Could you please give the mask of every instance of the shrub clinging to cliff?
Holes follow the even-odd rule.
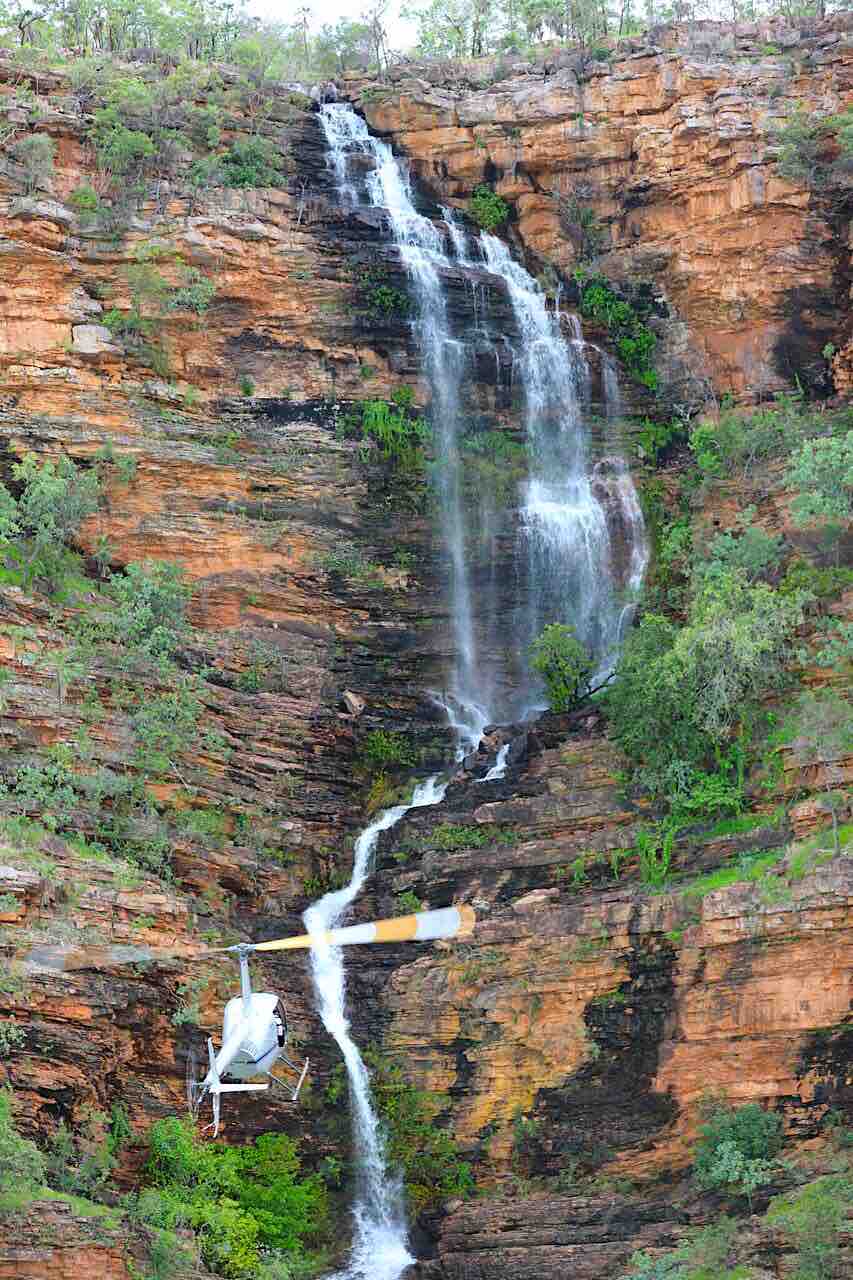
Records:
[[[480,227],[487,232],[494,232],[506,223],[510,212],[510,208],[506,201],[489,186],[483,184],[475,188],[471,198],[470,205],[471,215]]]
[[[782,1146],[782,1121],[774,1112],[766,1111],[755,1102],[738,1108],[723,1105],[712,1110],[699,1130],[699,1139],[695,1149],[694,1172],[701,1187],[735,1191],[750,1198],[756,1188],[767,1183],[772,1177],[776,1157]]]

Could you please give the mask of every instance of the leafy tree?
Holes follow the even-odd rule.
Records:
[[[493,232],[500,228],[508,219],[510,210],[506,201],[489,187],[481,184],[474,190],[470,204],[472,216],[481,228],[488,232]]]
[[[171,659],[185,640],[189,629],[187,610],[191,592],[180,566],[167,562],[152,561],[127,565],[124,572],[111,575],[106,589],[115,606],[101,624],[101,634],[106,639],[130,648],[135,652],[160,662]]]
[[[273,143],[268,139],[255,137],[243,140],[238,139],[233,142],[229,150],[221,160],[223,179],[223,185],[236,188],[256,188],[281,186],[282,174],[277,162],[277,153]]]
[[[65,567],[65,545],[84,519],[98,509],[99,481],[96,470],[83,471],[64,455],[57,462],[47,461],[40,463],[34,454],[30,453],[12,467],[12,479],[21,490],[17,501],[5,486],[0,483],[0,550],[8,562],[19,565],[26,584],[38,577],[47,578],[53,586],[57,584]]]
[[[796,1248],[792,1280],[831,1280],[840,1275],[840,1242],[853,1199],[853,1185],[846,1175],[830,1175],[819,1179],[810,1185],[774,1198],[768,1210],[768,1221],[782,1229]]]
[[[557,712],[568,712],[590,694],[594,665],[590,653],[577,638],[572,627],[564,624],[555,623],[546,626],[541,634],[530,646],[531,666],[542,678],[545,684],[551,710]]]
[[[775,1166],[775,1159],[782,1146],[782,1123],[780,1117],[754,1103],[737,1108],[721,1106],[713,1110],[699,1130],[699,1138],[694,1151],[694,1171],[700,1186],[710,1189],[723,1189],[746,1195],[750,1200],[754,1191],[771,1180]]]
[[[95,112],[91,136],[95,149],[99,168],[116,177],[139,174],[156,153],[155,143],[145,131],[130,129],[122,120],[116,107],[111,105]]]
[[[700,580],[727,574],[732,571],[741,573],[747,581],[752,582],[776,568],[781,563],[784,539],[779,535],[768,534],[758,525],[752,523],[756,508],[752,507],[742,512],[737,521],[738,531],[717,534],[708,547],[706,556],[697,567],[697,575]]]
[[[493,0],[429,0],[420,6],[413,4],[402,9],[402,15],[418,24],[418,51],[424,55],[461,58],[481,56],[493,47],[496,30],[495,20],[498,8]]]
[[[797,492],[792,504],[792,512],[795,522],[801,526],[818,524],[838,526],[848,523],[853,515],[853,429],[844,434],[818,437],[804,441],[790,461],[784,482],[786,487]]]
[[[187,1223],[197,1234],[206,1264],[228,1278],[255,1277],[264,1250],[276,1250],[295,1262],[304,1257],[304,1242],[323,1228],[326,1212],[326,1191],[318,1175],[301,1176],[296,1141],[282,1134],[265,1134],[243,1148],[199,1141],[189,1121],[173,1118],[156,1122],[150,1133],[151,1156],[145,1170],[151,1186],[140,1195],[139,1210],[145,1219],[169,1230]]]
[[[793,632],[803,618],[804,594],[781,595],[765,584],[749,584],[743,574],[729,571],[706,582],[692,603],[686,625],[680,629],[663,617],[648,614],[626,640],[617,676],[606,700],[613,735],[634,765],[636,778],[658,795],[667,795],[675,807],[691,788],[697,776],[715,758],[749,717],[763,695],[781,682]]]

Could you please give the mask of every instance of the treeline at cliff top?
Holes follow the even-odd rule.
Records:
[[[774,27],[781,24],[806,32],[833,15],[852,12],[848,0],[736,0],[664,4],[649,0],[415,0],[401,8],[408,27],[400,28],[391,0],[367,0],[358,16],[323,24],[321,5],[288,6],[284,22],[261,20],[244,4],[220,0],[57,0],[36,6],[16,2],[0,5],[0,40],[8,58],[29,70],[56,69],[65,63],[104,57],[177,65],[185,61],[237,63],[262,80],[291,80],[331,76],[350,70],[380,72],[406,59],[460,59],[490,56],[516,58],[563,46],[578,47],[594,58],[608,60],[623,41],[673,22],[693,30],[696,50],[723,57],[734,53],[737,26],[746,23],[767,31],[767,54],[784,52],[774,44]],[[402,30],[415,31],[414,40],[399,37]]]

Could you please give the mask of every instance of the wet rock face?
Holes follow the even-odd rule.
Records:
[[[419,77],[423,69],[397,69],[390,84],[367,83],[352,74],[340,85],[376,128],[408,154],[419,177],[443,202],[464,206],[478,184],[486,181],[513,207],[511,231],[522,251],[569,274],[579,261],[575,206],[593,211],[603,230],[601,269],[614,280],[651,283],[670,306],[670,318],[660,324],[659,368],[673,400],[690,404],[710,382],[747,400],[792,385],[793,375],[819,392],[829,367],[821,351],[830,342],[840,349],[846,340],[849,215],[786,181],[777,175],[772,131],[784,123],[791,100],[822,116],[845,109],[853,86],[853,51],[848,14],[795,31],[776,23],[736,35],[711,24],[702,34],[673,26],[621,44],[610,63],[590,62],[582,68],[547,62],[540,68],[493,67],[494,82],[484,84],[475,67],[463,68],[453,83],[429,85]],[[834,362],[839,390],[849,383],[850,352],[848,348]]]

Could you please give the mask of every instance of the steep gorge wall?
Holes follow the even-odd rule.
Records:
[[[116,565],[149,556],[178,560],[194,580],[194,645],[216,676],[206,687],[206,718],[231,748],[182,763],[200,802],[247,815],[290,857],[285,866],[232,840],[222,849],[177,842],[175,888],[95,865],[57,838],[37,850],[3,849],[4,953],[21,981],[0,993],[0,1012],[23,1028],[26,1042],[0,1068],[17,1093],[28,1133],[122,1098],[137,1130],[183,1106],[183,1060],[191,1032],[173,1021],[192,971],[180,962],[140,972],[133,956],[62,975],[32,961],[32,946],[75,942],[188,946],[203,931],[276,934],[295,925],[316,881],[348,865],[348,838],[363,820],[357,744],[370,727],[401,728],[421,748],[423,769],[445,756],[448,736],[426,691],[440,684],[450,656],[440,557],[427,508],[406,503],[334,428],[347,405],[409,383],[426,399],[406,319],[367,315],[357,269],[378,260],[400,284],[379,225],[343,214],[330,197],[319,131],[306,104],[283,102],[287,188],[268,192],[216,191],[144,204],[120,244],[82,225],[65,198],[93,169],[82,122],[59,81],[49,86],[40,125],[60,146],[53,197],[22,197],[11,168],[5,178],[0,427],[6,465],[27,450],[88,461],[105,442],[138,460],[131,486],[116,485],[81,537],[87,552],[105,535]],[[511,1197],[457,1207],[421,1240],[428,1273],[444,1278],[573,1275],[608,1280],[644,1239],[672,1240],[709,1205],[674,1211],[665,1180],[679,1181],[705,1087],[780,1107],[792,1134],[813,1135],[828,1103],[849,1109],[850,860],[818,861],[805,878],[732,886],[700,900],[641,892],[634,866],[615,884],[609,860],[631,846],[645,808],[621,793],[614,751],[593,721],[536,729],[504,782],[491,789],[462,778],[452,787],[440,820],[484,828],[485,840],[450,852],[430,839],[436,816],[423,812],[385,839],[364,914],[391,912],[404,892],[435,906],[464,897],[482,920],[476,946],[406,957],[388,948],[352,960],[353,1020],[358,1036],[400,1056],[412,1081],[440,1092],[443,1112],[487,1185],[509,1187]],[[782,71],[763,62],[699,64],[666,48],[637,49],[583,85],[583,130],[579,129],[578,88],[567,70],[540,80],[527,72],[472,93],[403,80],[392,88],[345,84],[373,124],[406,150],[431,193],[462,204],[477,181],[492,181],[518,212],[511,233],[520,249],[569,271],[575,258],[550,193],[583,176],[614,239],[607,272],[654,287],[671,311],[661,328],[664,376],[689,399],[704,396],[706,380],[745,396],[786,385],[773,354],[789,329],[791,289],[821,302],[795,322],[813,345],[846,337],[843,254],[810,197],[775,178],[765,122],[788,99],[769,96]],[[215,281],[216,297],[204,319],[165,318],[173,372],[168,381],[138,366],[99,324],[106,301],[127,302],[123,271],[138,244],[163,237]],[[52,641],[55,624],[39,601],[4,586],[4,622],[30,632],[4,635],[4,662],[14,671],[1,726],[9,762],[71,736],[82,724],[82,690],[60,704],[52,681],[27,655]],[[712,868],[728,856],[809,835],[822,820],[808,794],[824,783],[790,766],[774,795],[754,799],[768,818],[779,799],[798,800],[784,827],[684,843],[679,865]],[[836,110],[849,100],[849,39],[840,25],[815,38],[818,61],[790,83],[810,105]],[[320,1089],[334,1058],[311,1012],[305,968],[271,963],[269,982],[286,990]],[[90,1266],[64,1220],[61,1244],[28,1258],[26,1239],[3,1241],[0,1275],[31,1278]],[[513,1177],[540,1177],[549,1188],[573,1159],[585,1173],[638,1183],[629,1196],[512,1195]],[[279,645],[287,661],[284,690],[251,694],[234,687],[254,637]],[[284,1125],[313,1143],[315,1119],[261,1102],[226,1115],[228,1139]],[[366,588],[323,570],[322,556],[351,541],[382,568],[383,588]],[[121,759],[128,740],[119,712],[92,729],[99,760]],[[225,982],[214,975],[199,995],[203,1030],[214,1032]],[[484,375],[477,395],[505,423],[512,406]],[[745,496],[725,490],[709,499],[725,526]],[[87,1274],[124,1276],[111,1241]],[[534,1140],[517,1143],[516,1113],[533,1120]],[[581,856],[594,868],[579,887],[569,868]],[[359,717],[340,700],[345,689],[367,702]],[[853,760],[832,762],[849,787]],[[850,595],[835,610],[850,618]]]

